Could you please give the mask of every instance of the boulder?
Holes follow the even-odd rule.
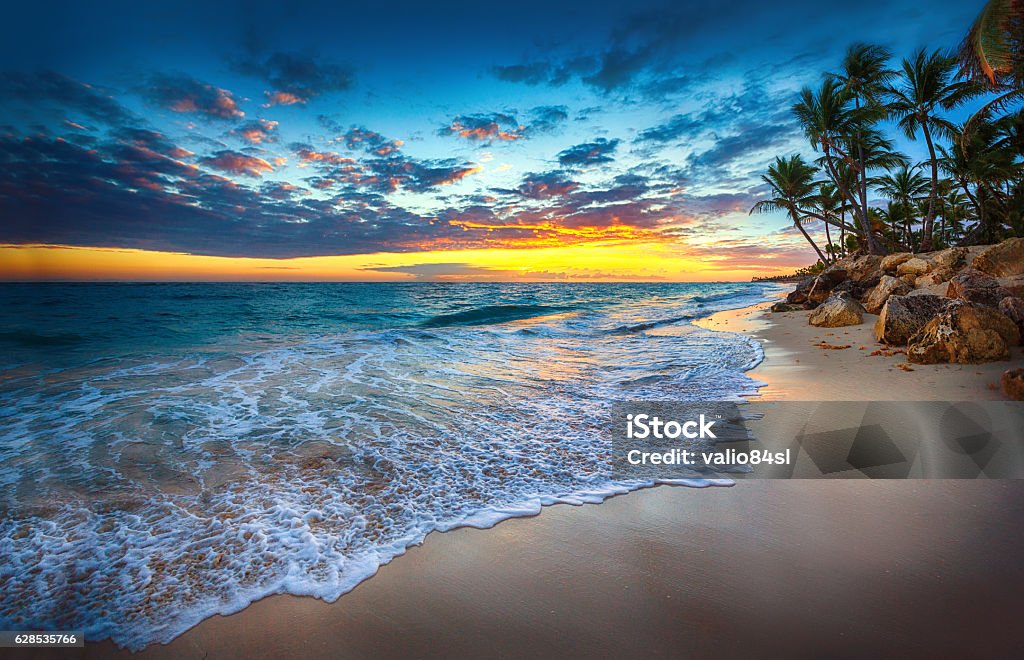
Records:
[[[1024,275],[1016,275],[1018,276],[1003,277],[997,278],[997,281],[1002,288],[1010,295],[1019,298],[1024,298]]]
[[[879,314],[886,301],[892,295],[905,295],[910,292],[911,286],[894,277],[887,275],[883,275],[878,284],[871,292],[868,296],[865,305],[866,311],[873,314]]]
[[[914,288],[917,289],[934,285],[943,282],[939,271],[931,272],[915,278],[914,284]]]
[[[838,264],[833,264],[824,270],[818,277],[818,279],[828,282],[832,287],[848,278],[847,271]]]
[[[857,283],[861,283],[872,278],[877,278],[879,275],[880,265],[882,257],[875,255],[866,255],[850,259],[844,264],[847,274],[848,279]]]
[[[1000,243],[989,247],[975,257],[972,263],[972,267],[995,277],[1008,277],[1018,275],[1024,275],[1024,238],[1011,238]]]
[[[951,273],[965,264],[968,253],[968,249],[964,247],[953,247],[935,253],[931,256],[931,260],[934,265],[934,269],[950,271]]]
[[[949,304],[949,300],[943,297],[926,295],[910,296],[893,295],[887,300],[874,326],[875,338],[890,345],[904,345]]]
[[[794,291],[790,292],[787,296],[786,302],[792,304],[801,304],[807,301],[807,295],[814,284],[815,278],[809,277],[799,282]]]
[[[832,289],[839,283],[822,274],[816,278],[812,287],[807,296],[807,301],[819,304],[825,301],[831,294]]]
[[[946,294],[948,297],[992,307],[997,306],[1000,300],[1009,293],[1002,288],[994,277],[973,268],[966,268],[950,280],[948,286]]]
[[[1016,325],[1021,336],[1021,343],[1024,344],[1024,299],[1016,297],[1009,296],[1002,299],[998,306],[998,310],[1005,315]]]
[[[879,268],[882,272],[891,274],[896,272],[898,266],[912,258],[914,255],[910,253],[893,253],[882,258],[879,265]]]
[[[784,302],[778,302],[771,305],[770,311],[774,313],[781,312],[801,311],[804,309],[800,306],[791,304]]]
[[[909,296],[932,295],[945,298],[948,287],[947,283],[943,282],[943,283],[929,285],[916,288],[908,293]]]
[[[916,278],[932,270],[933,264],[928,260],[918,257],[914,257],[898,265],[896,271],[898,275],[910,275]]]
[[[1020,341],[1019,331],[1012,321],[996,309],[963,301],[957,300],[952,302],[909,340],[907,358],[910,363],[929,364],[948,362],[957,363],[974,363],[1010,359],[1010,347]]]
[[[1024,369],[1017,368],[1005,371],[1002,376],[1002,385],[1005,393],[1010,399],[1024,401]]]
[[[810,315],[809,324],[819,327],[837,327],[857,325],[863,322],[864,308],[848,294],[838,294],[829,298]]]
[[[898,275],[898,279],[899,279],[907,284],[908,286],[913,287],[916,281],[917,277],[915,275],[907,273],[909,274]]]

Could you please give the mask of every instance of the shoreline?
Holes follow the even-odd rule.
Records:
[[[598,575],[617,577],[623,590],[614,593],[632,598],[651,590],[667,592],[650,615],[680,625],[680,630],[653,640],[653,648],[669,652],[706,617],[688,621],[680,604],[699,608],[707,586],[690,594],[675,578],[694,577],[689,564],[709,552],[749,554],[751,539],[770,540],[771,555],[757,560],[794,569],[790,552],[802,556],[800,537],[817,523],[836,524],[820,518],[827,510],[855,516],[864,534],[877,524],[899,538],[891,520],[873,519],[860,500],[879,498],[883,510],[909,496],[915,505],[896,519],[913,527],[911,510],[936,516],[935,504],[957,502],[961,522],[950,527],[985,529],[986,517],[1006,516],[1009,557],[1024,549],[1024,534],[1016,532],[1012,523],[1024,515],[1024,485],[1017,482],[962,482],[930,481],[867,483],[742,481],[729,488],[643,488],[603,499],[600,506],[548,505],[535,515],[510,518],[487,530],[465,527],[430,535],[333,603],[290,595],[273,595],[255,602],[236,614],[208,618],[167,644],[154,644],[133,655],[108,641],[86,645],[86,657],[175,657],[184,653],[217,657],[259,652],[272,658],[299,652],[316,657],[384,652],[429,656],[482,653],[505,646],[494,638],[497,624],[541,626],[506,647],[543,654],[548,647],[530,643],[553,644],[550,624],[535,621],[549,603],[557,621],[562,597],[577,610],[569,619],[576,650],[593,646],[592,654],[613,647],[626,656],[632,654],[608,637],[617,629],[629,638],[627,611],[606,631],[592,621],[604,607],[617,605],[598,599],[589,603],[565,594],[548,593],[550,580],[572,589],[582,583],[587,593],[603,591]],[[906,373],[894,366],[901,356],[870,358],[856,346],[843,351],[812,348],[810,340],[840,333],[853,343],[871,333],[872,316],[861,326],[831,329],[807,327],[805,312],[768,313],[769,302],[712,314],[693,323],[709,329],[743,333],[761,343],[765,359],[746,374],[764,384],[747,400],[822,399],[815,374],[826,368],[837,372],[836,378],[873,376],[873,387],[854,390],[868,399],[883,378],[916,379],[897,381],[899,393],[912,400],[960,390],[966,398],[1003,399],[999,390],[976,386],[1001,370],[998,365],[966,365],[968,369],[987,367],[979,372],[941,374],[943,364],[931,374]],[[395,639],[401,630],[381,623],[418,621],[417,612],[444,611],[443,597],[471,600],[470,611],[453,613],[455,621],[477,610],[499,616],[487,625],[475,620],[467,637],[453,623],[434,620],[428,632],[419,621],[420,638]],[[728,561],[721,560],[703,569],[729,585],[736,598],[718,613],[724,621],[753,606],[744,599],[761,597],[730,580]],[[636,572],[637,545],[661,544],[665,535],[698,555],[670,553]],[[612,553],[598,572],[586,564],[592,543],[573,544],[592,534],[620,549],[621,557]],[[763,652],[784,639],[769,640],[732,631],[716,641],[731,641],[736,652]],[[794,534],[788,539],[749,520],[762,506],[775,513],[775,523]],[[803,591],[853,586],[840,574],[839,584],[762,585],[795,592],[794,598],[811,596]],[[1002,568],[1006,587],[1024,585],[1024,570],[1009,566]],[[947,529],[937,520],[918,533],[932,545]],[[889,631],[864,648],[883,651],[893,639]],[[872,554],[869,548],[832,547],[834,539],[818,539],[832,550]],[[936,374],[956,383],[937,390],[931,386]],[[457,577],[465,562],[472,564],[473,579]],[[829,612],[827,619],[831,624],[853,612]],[[707,547],[694,548],[690,532],[707,541]],[[1000,614],[1021,607],[1008,600]],[[793,652],[795,646],[777,648],[775,652]],[[437,634],[444,642],[436,646],[430,642]],[[451,593],[451,585],[460,584],[460,594]],[[999,629],[993,628],[990,639],[999,639]],[[938,633],[950,625],[948,621],[931,632]],[[662,585],[664,574],[674,579]]]

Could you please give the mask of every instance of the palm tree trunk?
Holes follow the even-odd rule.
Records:
[[[841,225],[840,228],[840,253],[844,256],[846,256],[846,245],[845,234],[846,230],[845,225],[845,210],[841,211],[840,218]]]
[[[929,199],[929,209],[927,214],[922,223],[922,238],[920,246],[920,250],[925,253],[932,250],[932,235],[938,189],[938,163],[936,157],[934,145],[926,122],[922,122],[922,129],[929,151],[931,167],[931,189]]]
[[[840,178],[832,160],[831,152],[827,145],[823,144],[823,151],[825,155],[825,161],[828,172],[842,194],[852,205],[860,227],[865,240],[864,244],[869,254],[878,255],[887,254],[885,249],[872,234],[869,220],[866,213],[866,209],[861,207],[855,195],[845,187]]]
[[[800,231],[804,237],[813,248],[821,260],[823,264],[829,264],[828,260],[817,245],[811,236],[805,230],[796,213],[791,211],[791,216],[796,226]]]
[[[826,236],[826,250],[830,258],[834,261],[835,257],[835,251],[833,248],[829,227],[829,223],[825,222],[824,224]]]

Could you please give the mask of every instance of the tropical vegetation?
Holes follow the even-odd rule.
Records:
[[[971,28],[957,52],[921,49],[897,62],[885,47],[858,43],[850,46],[837,71],[826,73],[818,86],[804,88],[792,110],[816,156],[811,161],[798,154],[777,157],[762,177],[769,195],[751,207],[750,213],[784,211],[824,265],[851,253],[885,254],[896,251],[923,252],[955,245],[989,243],[1024,234],[1024,110],[1019,106],[1024,97],[1024,0],[990,0]],[[926,159],[916,163],[896,149],[892,137],[897,131],[908,140],[922,142]],[[967,108],[977,108],[969,117]]]

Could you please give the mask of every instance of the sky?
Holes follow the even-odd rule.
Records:
[[[766,190],[759,177],[776,155],[811,152],[789,109],[801,87],[817,84],[854,40],[885,45],[902,57],[918,47],[951,48],[959,42],[983,4],[980,0],[819,2],[571,2],[529,1],[496,5],[464,2],[175,2],[39,2],[7,7],[0,40],[0,279],[231,280],[734,280],[787,272],[814,262],[814,254],[784,215],[747,215]],[[900,139],[897,144],[914,159],[924,159],[923,145]]]

